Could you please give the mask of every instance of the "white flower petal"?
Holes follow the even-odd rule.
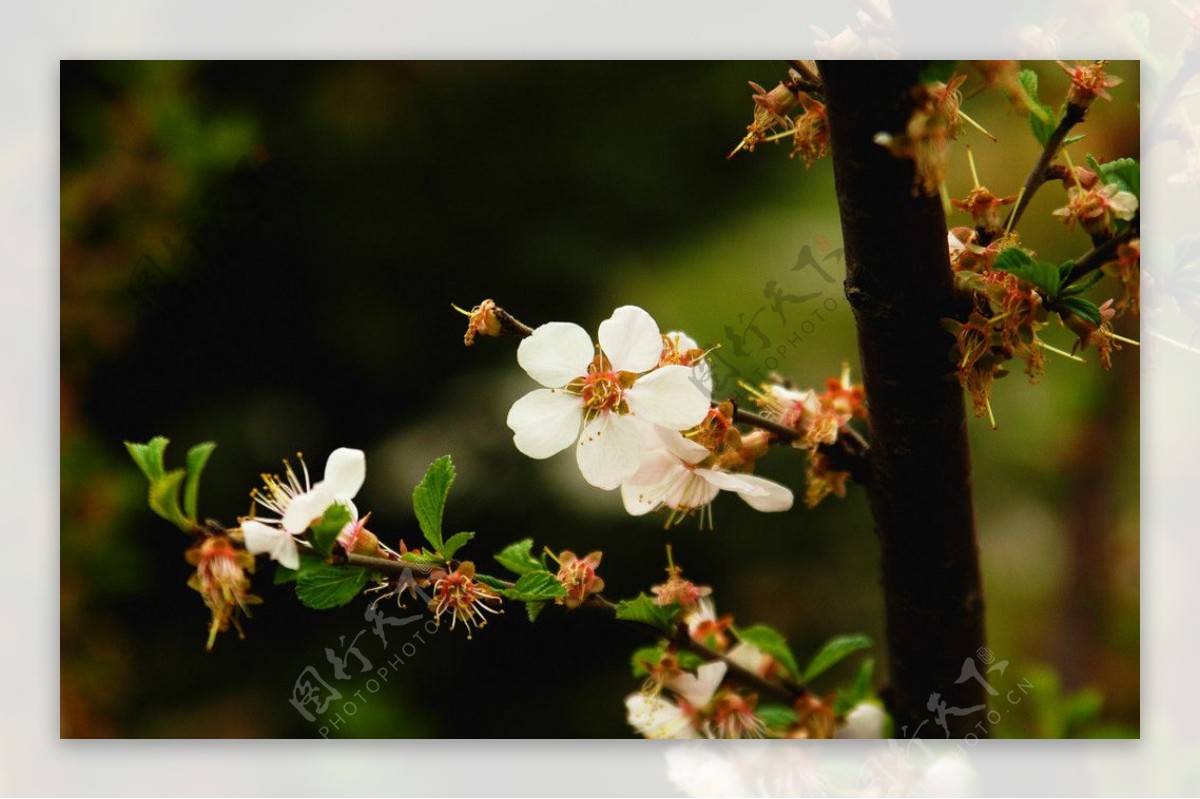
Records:
[[[667,682],[666,686],[683,698],[694,707],[699,708],[708,704],[719,687],[726,673],[727,667],[725,663],[720,661],[712,661],[699,666],[695,675],[685,672]]]
[[[772,663],[772,659],[758,647],[745,642],[740,642],[729,650],[726,654],[726,658],[749,671],[762,676],[767,668]]]
[[[359,492],[365,480],[365,455],[362,450],[342,447],[333,451],[327,460],[323,481],[334,498],[341,500],[350,500]]]
[[[697,425],[706,417],[710,408],[710,394],[687,366],[667,365],[639,378],[624,395],[631,411],[643,421],[677,431],[688,429]]]
[[[746,479],[749,475],[732,473],[713,469],[696,469],[695,473],[712,485],[722,490],[744,493],[754,496],[767,494],[765,489],[760,488],[753,483]]]
[[[637,472],[621,485],[622,498],[626,512],[636,516],[645,514],[662,506],[667,495],[679,478],[685,476],[686,471],[678,459],[664,450],[658,449],[646,454]]]
[[[248,520],[241,523],[243,538],[247,551],[254,555],[266,554],[273,560],[290,569],[297,569],[299,565],[298,549],[292,535],[281,529],[269,526],[253,520]]]
[[[540,326],[518,346],[518,362],[535,381],[549,388],[561,388],[575,378],[585,375],[589,364],[595,356],[595,350],[590,337],[583,328],[573,323],[551,322]]]
[[[687,463],[693,465],[702,461],[712,454],[705,446],[685,437],[677,431],[657,426],[652,426],[658,443],[674,456]]]
[[[858,704],[848,712],[844,725],[835,732],[835,737],[843,739],[877,739],[883,737],[883,730],[886,716],[883,710],[874,704],[864,702]]]
[[[764,512],[776,512],[787,511],[793,506],[794,498],[793,492],[789,488],[773,481],[754,475],[739,475],[740,479],[751,484],[757,491],[738,491],[739,496],[749,505],[756,510]]]
[[[513,404],[507,418],[507,426],[514,431],[514,442],[519,451],[532,458],[543,459],[552,456],[574,443],[578,436],[582,417],[583,402],[580,396],[557,389],[537,389],[525,395]]]
[[[684,711],[673,703],[658,696],[647,696],[640,694],[633,694],[626,698],[627,722],[646,738],[669,739],[692,739],[700,737]]]
[[[1109,201],[1109,206],[1117,218],[1124,220],[1131,220],[1134,216],[1138,207],[1138,198],[1133,194],[1126,191],[1118,191]]]
[[[634,474],[640,466],[645,449],[641,433],[633,419],[610,412],[603,412],[585,426],[577,446],[577,461],[584,479],[592,485],[605,490],[614,489]]]
[[[628,305],[616,309],[610,318],[602,322],[599,327],[599,341],[601,349],[615,371],[646,372],[658,365],[663,349],[663,343],[658,325],[650,315],[640,307]]]
[[[282,520],[282,526],[288,533],[297,534],[305,531],[315,519],[319,518],[334,501],[334,496],[323,481],[315,485],[307,492],[298,495],[289,502]]]

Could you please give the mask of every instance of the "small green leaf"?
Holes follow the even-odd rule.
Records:
[[[296,581],[300,570],[295,570],[279,565],[275,569],[273,577],[273,585],[282,585]]]
[[[492,588],[502,591],[510,587],[508,583],[492,576],[480,573],[476,573],[475,578],[476,580],[485,584]]]
[[[828,640],[813,658],[805,669],[803,680],[806,684],[854,652],[871,647],[872,643],[869,637],[860,634],[836,636]]]
[[[551,599],[566,596],[567,590],[555,576],[547,571],[528,572],[521,576],[513,587],[502,590],[502,595],[508,599],[527,602]]]
[[[522,575],[532,571],[540,571],[545,569],[541,561],[532,554],[533,540],[527,538],[510,545],[494,556],[495,560],[502,566],[517,575]]]
[[[1102,323],[1102,317],[1098,307],[1091,301],[1079,296],[1073,296],[1062,299],[1055,304],[1064,318],[1068,314],[1073,314],[1097,327]]]
[[[1086,158],[1089,167],[1098,174],[1102,183],[1116,185],[1118,190],[1130,192],[1136,196],[1140,197],[1140,164],[1134,159],[1126,157],[1102,164],[1093,156],[1089,154]]]
[[[835,705],[835,713],[840,714],[846,713],[856,705],[869,698],[873,695],[872,681],[875,662],[873,658],[868,657],[863,659],[853,682],[848,686],[837,690]]]
[[[648,624],[668,634],[672,633],[675,625],[675,620],[680,606],[677,602],[667,606],[660,606],[650,597],[644,593],[633,599],[618,602],[615,614],[617,619]]]
[[[327,508],[318,521],[312,525],[311,529],[314,548],[323,556],[329,556],[340,533],[347,523],[351,522],[351,515],[349,510],[343,503],[335,502]]]
[[[1083,133],[1066,136],[1063,140],[1063,145],[1064,147],[1071,144],[1081,140],[1085,138],[1087,134]]]
[[[1058,267],[1047,262],[1036,261],[1025,251],[1017,247],[1010,247],[1000,252],[994,262],[994,268],[1013,274],[1019,278],[1040,288],[1052,299],[1057,296],[1060,288],[1060,273]]]
[[[1030,113],[1029,119],[1031,130],[1036,139],[1042,147],[1046,147],[1049,143],[1057,126],[1056,116],[1050,106],[1037,102],[1036,107],[1041,112],[1041,116],[1035,111]]]
[[[795,710],[783,705],[769,704],[767,705],[760,705],[755,709],[755,713],[768,728],[777,731],[785,730],[796,724],[799,718]]]
[[[359,595],[368,581],[368,571],[358,567],[337,566],[323,562],[303,569],[296,578],[296,593],[301,602],[308,607],[315,609],[327,609],[345,605]]]
[[[149,482],[153,482],[164,475],[164,452],[169,440],[161,436],[157,436],[145,444],[137,444],[130,442],[124,442],[127,450]]]
[[[430,465],[420,483],[415,487],[412,495],[414,511],[423,534],[434,550],[439,552],[443,549],[442,530],[443,513],[448,492],[455,478],[455,472],[450,456],[446,455],[437,459]]]
[[[443,558],[449,561],[462,546],[474,537],[475,532],[460,532],[453,535],[445,541],[442,551]]]
[[[783,635],[774,629],[766,625],[756,625],[748,628],[735,630],[737,637],[742,641],[758,648],[782,665],[793,678],[799,678],[800,674],[797,662]]]
[[[918,81],[923,84],[938,82],[943,83],[947,83],[954,72],[957,62],[953,60],[933,60],[924,66],[918,75]]]
[[[188,532],[193,528],[193,524],[186,517],[180,508],[179,501],[180,490],[186,474],[182,468],[166,473],[152,482],[149,488],[149,503],[151,508],[156,514],[178,526],[181,530]]]
[[[198,520],[198,494],[200,478],[210,456],[216,445],[214,442],[206,442],[196,445],[189,449],[186,458],[187,474],[184,486],[184,509],[188,517],[193,520]]]
[[[1086,291],[1103,279],[1104,275],[1100,270],[1089,273],[1062,290],[1060,293],[1060,299],[1067,298],[1080,294]]]
[[[537,618],[545,607],[547,606],[548,602],[544,601],[532,601],[526,603],[526,611],[530,622],[535,622]]]

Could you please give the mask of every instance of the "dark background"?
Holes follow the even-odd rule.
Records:
[[[752,379],[782,345],[779,369],[803,384],[820,384],[856,352],[837,259],[825,262],[838,282],[793,267],[806,244],[820,257],[841,245],[829,163],[807,170],[780,145],[725,161],[750,118],[747,79],[771,86],[784,74],[779,62],[291,63],[62,63],[62,734],[66,737],[308,737],[319,732],[287,702],[297,676],[309,664],[330,678],[324,651],[364,629],[361,601],[333,611],[308,611],[262,567],[253,584],[266,603],[254,610],[245,642],[228,633],[205,655],[206,608],[187,586],[186,537],[145,509],[145,486],[120,442],[170,436],[169,463],[201,439],[219,442],[201,490],[201,513],[233,523],[260,475],[301,450],[316,473],[338,445],[366,449],[369,478],[356,503],[387,543],[419,541],[408,496],[429,461],[450,452],[460,472],[447,511],[448,527],[478,532],[464,554],[493,572],[490,554],[527,535],[555,549],[603,550],[608,596],[630,596],[661,580],[666,541],[695,580],[714,585],[719,608],[747,624],[766,621],[784,631],[803,660],[830,634],[858,631],[883,639],[875,545],[861,490],[808,511],[758,515],[730,496],[717,500],[715,532],[625,516],[618,497],[584,485],[568,453],[541,463],[517,454],[503,420],[510,404],[534,385],[516,365],[513,340],[461,344],[465,320],[449,308],[492,297],[528,322],[572,320],[591,330],[619,304],[639,303],[667,329],[686,329]],[[993,398],[1001,429],[971,422],[992,650],[1039,687],[1039,703],[996,728],[996,735],[1136,734],[1138,714],[1138,366],[1136,350],[1125,348],[1112,373],[1051,357],[1042,386],[1029,386],[1018,373],[999,384]],[[532,626],[515,607],[469,640],[443,629],[370,695],[362,674],[338,686],[368,697],[334,734],[343,736],[581,737],[628,735],[621,698],[640,686],[628,671],[629,654],[647,639],[602,618],[548,611]],[[1002,138],[999,146],[969,134],[983,181],[1000,193],[1015,193],[1038,150],[1021,119],[989,92],[964,106]],[[1073,157],[1092,151],[1104,160],[1138,153],[1136,64],[1119,64],[1116,103],[1096,103]],[[1043,188],[1022,225],[1025,240],[1049,260],[1079,254],[1088,242],[1048,217],[1063,201],[1061,186]],[[1058,684],[1104,698],[1100,718],[1076,728],[1064,721]],[[820,291],[837,306],[816,322],[812,304],[770,308],[768,282],[797,295]],[[803,456],[783,450],[762,471],[803,493]],[[949,184],[956,198],[971,186],[964,154],[957,148]],[[1045,100],[1062,97],[1067,77],[1039,64]],[[392,657],[368,631],[358,644],[377,669]],[[758,323],[739,357],[730,335]],[[1070,348],[1067,333],[1048,330],[1048,341]]]

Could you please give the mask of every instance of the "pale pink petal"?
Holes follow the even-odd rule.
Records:
[[[297,569],[299,565],[298,551],[294,538],[286,531],[251,520],[247,520],[241,523],[243,538],[247,551],[254,555],[266,554],[273,560],[290,569]]]
[[[297,496],[290,501],[285,511],[282,522],[283,528],[290,533],[297,534],[304,532],[311,524],[315,520],[320,517],[335,500],[325,483],[321,482],[316,484],[308,491]]]
[[[587,368],[596,354],[590,337],[584,329],[572,323],[552,322],[540,326],[518,346],[518,362],[534,380],[549,388],[560,388],[576,378],[586,374]]]
[[[624,395],[631,411],[643,421],[673,430],[686,430],[699,424],[707,416],[710,406],[709,393],[688,367],[669,364],[639,378]]]
[[[1109,206],[1117,218],[1124,220],[1131,220],[1134,216],[1138,207],[1138,198],[1133,194],[1126,191],[1118,191],[1109,201]]]
[[[754,645],[744,642],[740,642],[729,650],[726,654],[726,658],[749,671],[764,677],[767,670],[773,662],[772,658]]]
[[[365,456],[362,450],[342,447],[332,452],[327,460],[323,482],[335,499],[350,500],[359,492],[365,480]]]
[[[654,368],[659,362],[663,347],[663,343],[658,325],[646,311],[636,306],[627,305],[616,309],[610,318],[602,322],[599,327],[599,340],[601,349],[615,371],[644,372]]]
[[[740,497],[754,509],[764,512],[776,512],[787,511],[793,506],[794,498],[793,492],[789,488],[773,481],[754,475],[737,475],[742,481],[750,483],[755,491],[737,491]]]
[[[630,477],[625,482],[637,485],[653,485],[675,477],[679,472],[683,470],[683,466],[679,459],[662,448],[647,449],[637,471]]]
[[[673,509],[683,511],[695,510],[709,504],[719,494],[719,489],[712,485],[697,474],[695,470],[685,468],[680,477],[669,490],[664,498],[664,504]]]
[[[610,412],[604,412],[585,425],[577,446],[577,461],[584,479],[592,485],[605,490],[615,489],[638,470],[645,450],[641,433],[633,419]]]
[[[712,661],[699,666],[695,675],[686,672],[668,681],[665,685],[694,707],[699,708],[708,704],[719,687],[726,673],[727,667],[725,663],[720,661]]]
[[[667,498],[681,480],[687,480],[690,475],[679,459],[662,449],[655,449],[645,455],[637,472],[620,486],[625,509],[632,515],[642,515],[663,506]]]
[[[561,451],[572,444],[578,436],[582,417],[583,402],[581,396],[556,389],[540,389],[530,392],[513,404],[507,418],[507,424],[514,433],[514,443],[520,451],[530,457],[544,459]]]

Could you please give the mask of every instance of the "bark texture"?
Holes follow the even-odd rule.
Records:
[[[954,340],[940,327],[940,317],[952,315],[953,296],[944,213],[939,199],[914,193],[914,162],[896,157],[872,140],[877,132],[903,132],[912,107],[911,90],[922,64],[915,62],[830,61],[819,64],[826,97],[847,273],[845,292],[855,314],[863,377],[869,405],[872,478],[868,491],[881,551],[891,681],[886,695],[899,737],[946,737],[960,737],[986,729],[986,691],[980,678],[961,679],[965,661],[974,659],[979,674],[986,680],[984,608],[974,521],[964,399],[948,355]]]

